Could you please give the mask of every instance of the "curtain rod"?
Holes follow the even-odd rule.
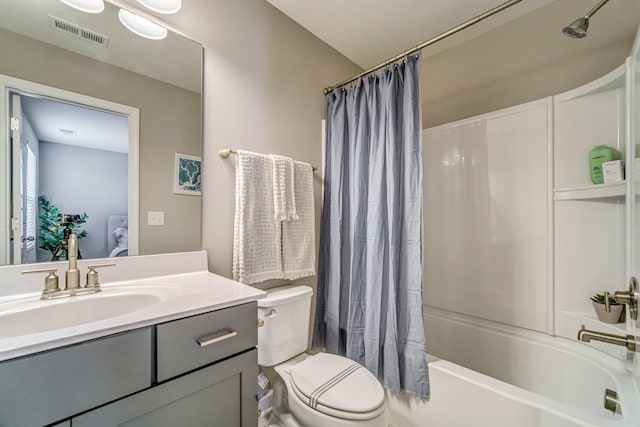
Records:
[[[237,154],[237,151],[229,148],[223,148],[225,149],[220,149],[218,152],[219,156],[223,159],[227,159],[231,154]],[[313,165],[312,166],[313,173],[317,171],[317,167]]]
[[[431,39],[381,63],[353,77],[335,85],[324,89],[325,96],[330,93],[335,89],[346,85],[380,69],[401,59],[408,55],[415,53],[452,35],[477,23],[518,3],[523,0],[510,0],[492,9],[489,10],[450,29]]]

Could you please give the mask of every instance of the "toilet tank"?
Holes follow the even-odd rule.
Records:
[[[313,292],[312,287],[300,285],[290,285],[266,290],[268,297],[258,300],[258,317],[259,321],[258,336],[258,364],[262,366],[272,366],[292,358],[306,351],[308,345],[311,299]]]

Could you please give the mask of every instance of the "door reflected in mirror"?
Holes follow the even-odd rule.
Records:
[[[21,247],[12,246],[11,260],[12,264],[54,261],[67,258],[65,236],[72,231],[77,234],[79,241],[79,258],[102,258],[128,255],[128,163],[129,141],[128,116],[39,96],[11,92],[12,105],[20,105],[21,113],[11,110],[11,116],[21,116],[17,139],[12,140],[12,149],[19,150],[20,161],[19,182],[13,182],[12,193],[20,192],[20,213],[15,206],[11,217],[21,217],[20,237]]]

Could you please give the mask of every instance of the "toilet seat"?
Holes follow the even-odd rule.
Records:
[[[360,421],[374,418],[385,412],[385,401],[384,390],[376,378],[363,366],[351,360],[341,356],[324,353],[319,353],[290,368],[290,382],[291,388],[300,402],[314,410],[330,416],[349,420]]]

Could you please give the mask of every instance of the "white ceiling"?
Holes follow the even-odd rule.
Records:
[[[23,111],[30,123],[39,141],[43,141],[95,149],[125,153],[128,153],[128,121],[127,117],[99,110],[44,98],[28,96],[21,97]],[[61,132],[60,129],[74,131],[75,135]]]
[[[290,0],[267,0],[267,1],[361,67],[367,69],[446,31],[455,26],[505,2],[506,0],[337,0],[312,1]],[[550,3],[555,0],[524,0],[508,9],[423,51],[424,56],[436,53],[466,41],[518,17]],[[585,1],[584,10],[576,10],[575,19],[586,13],[597,0]]]

